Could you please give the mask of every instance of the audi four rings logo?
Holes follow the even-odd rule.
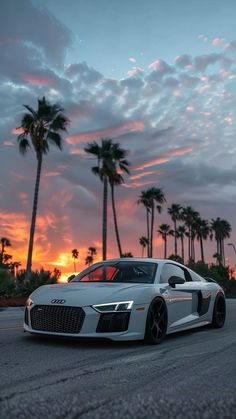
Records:
[[[65,300],[63,299],[55,299],[51,300],[51,303],[54,304],[64,304],[65,302]]]

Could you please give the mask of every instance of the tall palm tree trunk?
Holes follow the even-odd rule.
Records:
[[[204,264],[205,263],[204,256],[203,243],[203,239],[201,235],[200,236],[200,244],[201,256],[201,260]]]
[[[176,256],[178,252],[177,249],[177,236],[176,232],[177,228],[176,224],[176,220],[174,220],[174,252],[175,256]]]
[[[149,210],[150,209],[146,208],[147,224],[147,236],[148,240],[147,249],[147,257],[150,257],[150,231],[149,216]]]
[[[108,187],[108,181],[107,176],[104,176],[103,185],[104,186],[103,191],[103,215],[102,234],[102,250],[103,260],[106,260],[107,250],[107,205]]]
[[[221,257],[223,266],[225,266],[225,262],[224,247],[224,240],[225,239],[221,238],[221,254],[222,256]]]
[[[37,167],[37,171],[36,178],[34,195],[33,206],[31,222],[30,233],[29,243],[28,250],[27,262],[26,271],[28,275],[31,271],[32,261],[33,249],[34,237],[36,221],[38,202],[38,198],[40,181],[42,164],[42,153],[40,153],[37,157],[38,162]]]
[[[184,239],[185,238],[181,237],[181,241],[182,253],[182,260],[184,264]]]
[[[74,271],[76,274],[76,266],[75,257],[74,260]]]
[[[195,244],[194,237],[192,237],[192,249],[191,253],[192,253],[191,257],[195,263]]]
[[[142,251],[141,256],[143,259],[144,250],[144,246],[142,244]]]
[[[167,237],[165,237],[164,242],[164,259],[166,259],[167,255]]]
[[[114,190],[114,185],[115,184],[111,183],[111,195],[112,205],[114,221],[115,232],[116,236],[117,244],[119,252],[119,256],[122,257],[122,251],[120,239],[118,228],[117,218],[115,205]]]
[[[188,245],[188,250],[189,258],[189,262],[191,259],[191,230],[189,227]]]
[[[152,259],[153,255],[153,237],[154,221],[154,213],[155,209],[154,207],[154,203],[152,204],[151,213],[151,226],[150,231],[151,229],[150,234],[150,256]]]

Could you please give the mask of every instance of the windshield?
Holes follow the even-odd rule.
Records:
[[[129,262],[123,261],[121,262],[96,264],[85,270],[75,277],[71,282],[90,282],[131,283],[152,283],[154,282],[157,265],[156,263],[148,262]]]

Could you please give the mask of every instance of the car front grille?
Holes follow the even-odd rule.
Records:
[[[84,322],[85,314],[82,308],[78,307],[61,306],[41,305],[37,305],[31,309],[30,314],[31,323],[32,329],[39,331],[48,332],[62,333],[73,334],[78,334],[80,331]]]

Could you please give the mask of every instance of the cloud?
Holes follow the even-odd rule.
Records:
[[[192,67],[192,57],[189,55],[183,54],[185,55],[180,55],[175,58],[175,63],[177,66],[177,67],[181,68]]]
[[[36,108],[38,96],[46,95],[53,102],[60,102],[71,121],[69,131],[65,137],[63,152],[52,149],[43,160],[35,250],[38,265],[55,266],[65,260],[71,271],[70,252],[73,247],[79,247],[82,259],[88,246],[96,242],[100,247],[102,207],[102,182],[90,172],[93,163],[83,151],[83,143],[109,136],[117,141],[129,151],[128,158],[131,164],[131,177],[125,176],[125,185],[115,190],[120,230],[126,248],[135,254],[139,253],[138,237],[145,232],[145,220],[143,210],[136,205],[141,189],[158,184],[164,191],[169,203],[175,202],[197,206],[205,219],[223,208],[222,216],[233,220],[233,205],[224,205],[236,199],[235,168],[232,163],[236,154],[235,139],[236,132],[235,99],[235,69],[236,62],[234,41],[225,46],[221,53],[215,54],[214,44],[208,43],[209,54],[188,55],[179,53],[173,63],[160,59],[152,62],[148,68],[132,67],[127,75],[111,78],[103,76],[98,68],[89,63],[76,61],[67,66],[64,56],[71,41],[71,33],[54,18],[47,20],[50,15],[46,10],[41,11],[31,4],[26,16],[21,18],[26,28],[15,27],[10,21],[9,31],[5,31],[0,39],[1,56],[0,69],[1,120],[0,163],[1,170],[0,185],[1,206],[0,213],[1,233],[13,239],[15,256],[25,262],[32,201],[32,194],[36,170],[36,159],[32,150],[25,158],[19,155],[16,137],[21,132],[15,130],[24,111],[22,104],[28,104]],[[109,256],[117,256],[111,210],[109,206],[108,228]],[[32,13],[40,23],[45,16],[44,29],[48,37],[35,32],[31,40],[29,38]],[[164,210],[159,222],[169,221]],[[64,38],[59,50],[60,29]],[[53,46],[57,51],[49,59]],[[49,22],[53,28],[47,28]]]
[[[212,54],[203,55],[195,57],[194,63],[195,67],[198,71],[205,71],[209,65],[212,65],[220,61],[221,61],[222,57],[221,54],[212,53]]]
[[[212,40],[212,45],[214,46],[218,46],[223,44],[225,40],[224,39],[224,38],[217,37]]]
[[[154,159],[147,161],[146,161],[140,165],[133,167],[134,170],[142,170],[151,167],[163,164],[169,161],[169,158],[167,157],[161,157],[159,158]]]
[[[52,85],[52,80],[48,77],[44,76],[40,76],[31,74],[23,74],[22,77],[23,80],[30,83],[38,85]]]
[[[21,2],[13,0],[1,0],[1,7],[0,21],[1,33],[1,39],[5,40],[5,44],[9,46],[9,40],[13,43],[15,39],[22,44],[27,44],[31,45],[35,48],[41,48],[47,60],[56,65],[62,65],[66,49],[68,48],[72,41],[72,34],[69,29],[53,16],[48,10],[36,8],[30,0],[25,0]]]
[[[236,40],[232,41],[226,44],[225,47],[226,50],[232,51],[236,50]]]
[[[169,74],[175,72],[175,71],[173,67],[169,65],[163,60],[158,59],[150,64],[149,64],[148,68],[162,75]]]
[[[130,57],[129,60],[130,62],[135,63],[136,61],[137,60],[133,57]]]
[[[96,70],[92,67],[89,67],[86,62],[81,62],[83,63],[76,63],[68,65],[65,71],[65,75],[70,78],[77,78],[79,82],[87,84],[94,84],[98,82],[102,79],[102,74]]]
[[[144,72],[144,69],[140,67],[132,67],[132,69],[128,70],[127,75],[130,77],[132,77],[140,75]]]
[[[118,126],[110,127],[100,130],[91,131],[75,134],[68,136],[66,140],[68,144],[75,144],[79,142],[83,142],[95,140],[105,137],[118,137],[124,133],[133,132],[143,131],[144,129],[144,122],[140,120],[141,121],[132,121],[126,122]]]

